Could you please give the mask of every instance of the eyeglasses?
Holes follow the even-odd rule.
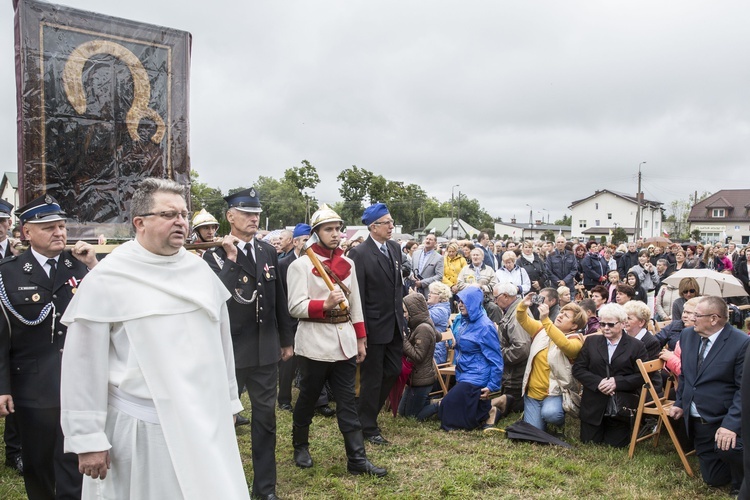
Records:
[[[718,314],[713,313],[709,314],[697,314],[693,313],[693,316],[696,318],[701,318],[705,317],[716,316],[718,317]]]
[[[697,291],[694,289],[688,289],[690,290],[686,290],[682,293],[685,294],[689,293],[692,294],[696,294]]]
[[[137,215],[137,217],[145,217],[157,215],[166,220],[173,220],[179,216],[186,221],[188,219],[189,213],[188,211],[161,211],[159,212],[154,212]]]
[[[395,221],[393,220],[388,220],[384,221],[381,221],[373,222],[372,225],[381,226],[379,225],[393,226],[395,225]]]
[[[604,327],[613,328],[620,323],[618,320],[618,322],[611,323],[613,322],[599,322],[600,326]]]

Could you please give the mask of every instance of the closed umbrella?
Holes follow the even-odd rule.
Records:
[[[545,432],[524,421],[518,421],[505,428],[506,436],[510,439],[535,442],[545,444],[552,444],[568,448],[572,448],[572,445]]]
[[[729,274],[722,273],[709,269],[683,269],[674,273],[662,282],[679,288],[680,281],[685,278],[694,278],[700,287],[700,291],[702,295],[716,296],[721,297],[735,297],[748,295],[743,286],[740,280]]]

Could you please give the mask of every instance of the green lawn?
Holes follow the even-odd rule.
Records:
[[[277,452],[278,478],[277,494],[282,498],[342,498],[588,498],[656,498],[689,499],[728,498],[727,490],[706,487],[700,479],[687,476],[666,434],[656,450],[648,443],[639,444],[633,460],[627,459],[627,451],[581,444],[577,441],[578,429],[577,421],[569,419],[565,439],[574,445],[572,449],[513,442],[500,433],[486,434],[479,432],[441,432],[437,422],[419,423],[410,419],[394,418],[383,412],[380,419],[384,436],[393,443],[386,447],[367,446],[368,456],[375,465],[389,468],[388,477],[381,479],[351,476],[347,473],[343,442],[334,418],[316,416],[311,431],[310,449],[315,464],[312,469],[302,470],[294,466],[292,459],[291,432],[291,413],[279,411]],[[0,499],[25,499],[22,479],[7,468],[0,468]],[[238,437],[248,482],[252,480],[250,428],[246,426],[238,429]],[[517,419],[518,415],[508,417],[500,426],[508,425]],[[697,458],[689,457],[693,468],[699,475]]]

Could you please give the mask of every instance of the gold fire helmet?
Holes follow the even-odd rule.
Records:
[[[214,225],[219,226],[219,222],[208,212],[204,209],[203,209],[193,217],[192,222],[193,229],[196,229],[201,226],[210,225]]]
[[[311,230],[315,230],[316,227],[322,224],[332,222],[336,222],[343,223],[343,219],[333,210],[326,204],[324,204],[312,215],[310,223]]]

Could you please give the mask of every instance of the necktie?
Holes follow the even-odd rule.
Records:
[[[50,279],[54,285],[55,280],[56,270],[56,260],[51,258],[47,260],[47,264],[51,265],[50,266],[50,270],[49,275]]]
[[[247,257],[251,264],[255,265],[255,260],[253,256],[252,249],[251,251],[250,245],[245,245],[244,249]]]
[[[699,351],[698,356],[697,368],[700,369],[705,357],[705,353],[709,340],[710,339],[706,337],[702,337],[701,340],[701,346]]]
[[[382,244],[380,248],[381,252],[387,257],[389,257],[389,255],[386,244]]]

